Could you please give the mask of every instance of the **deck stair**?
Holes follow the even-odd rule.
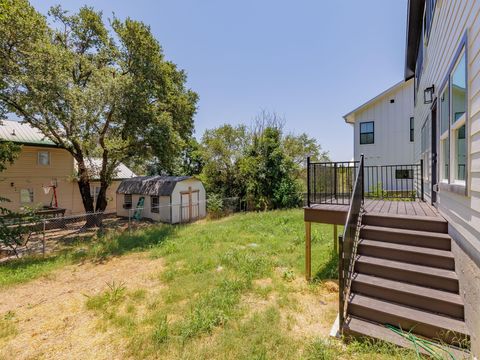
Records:
[[[455,269],[455,260],[451,251],[451,237],[447,234],[448,224],[444,219],[437,217],[394,215],[368,213],[363,215],[353,277],[347,308],[347,316],[344,327],[344,334],[359,337],[370,337],[391,342],[401,346],[410,346],[410,343],[386,327],[389,324],[421,337],[435,340],[452,347],[463,346],[469,341],[469,335],[465,324],[463,300],[459,294],[459,284]],[[459,359],[465,353],[452,350]]]

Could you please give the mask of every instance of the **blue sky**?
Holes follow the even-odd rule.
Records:
[[[68,0],[33,0],[35,8],[45,14],[50,6],[60,3],[66,9],[75,10],[85,3],[103,11],[105,17],[111,17],[113,11],[118,18],[130,17],[148,24],[163,47],[166,57],[188,72],[188,86],[200,94],[199,108],[195,120],[196,136],[200,137],[206,129],[226,123],[234,124],[243,123],[250,124],[257,113],[263,109],[276,112],[286,118],[286,129],[296,133],[305,132],[317,139],[334,160],[349,160],[353,155],[352,128],[341,119],[343,115],[402,79],[404,64],[406,13],[406,0],[327,1],[313,0],[288,1],[284,0],[156,0]]]

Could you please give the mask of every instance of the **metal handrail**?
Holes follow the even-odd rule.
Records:
[[[424,200],[424,172],[423,161],[417,164],[375,165],[364,165],[364,197],[372,199],[413,201],[419,199]],[[355,179],[360,161],[324,162],[312,162],[308,157],[307,162],[307,205],[324,204],[349,205],[354,186]]]
[[[341,333],[342,331],[347,313],[348,299],[350,295],[351,282],[354,271],[355,261],[357,248],[360,232],[362,217],[364,198],[364,157],[362,153],[355,181],[355,183],[351,198],[343,235],[339,237],[339,260],[338,264],[339,280],[339,328]]]

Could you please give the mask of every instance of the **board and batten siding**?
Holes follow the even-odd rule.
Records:
[[[418,161],[421,157],[421,128],[430,115],[430,104],[423,104],[423,90],[433,84],[435,88],[435,96],[439,96],[444,81],[466,34],[467,38],[466,48],[467,54],[467,117],[466,121],[467,159],[468,168],[466,185],[468,194],[458,194],[443,188],[438,191],[437,204],[440,213],[449,221],[449,232],[456,241],[454,249],[458,262],[457,272],[459,276],[465,303],[467,325],[472,333],[472,351],[480,355],[480,310],[478,306],[480,299],[480,228],[480,16],[480,1],[466,0],[437,0],[429,41],[424,53],[423,67],[414,115],[415,119],[415,157]],[[425,182],[426,197],[430,196],[431,188],[430,173]],[[439,144],[437,142],[437,152],[440,156]],[[441,162],[439,157],[438,165],[440,168]]]
[[[414,161],[414,144],[410,140],[410,119],[413,115],[413,80],[410,80],[395,87],[391,90],[372,103],[367,105],[355,112],[354,133],[354,156],[355,160],[359,160],[362,153],[364,154],[366,165],[399,165],[412,164]],[[374,121],[374,144],[360,144],[360,123]],[[389,101],[393,99],[393,104]]]

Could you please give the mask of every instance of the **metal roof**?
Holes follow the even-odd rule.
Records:
[[[120,163],[117,167],[113,175],[113,179],[118,180],[128,179],[138,176],[124,164]],[[102,164],[102,158],[92,158],[87,160],[86,164],[91,172],[92,179],[98,180],[99,178],[100,171]]]
[[[0,140],[10,141],[16,143],[36,145],[43,146],[56,146],[56,144],[42,134],[39,130],[32,127],[28,124],[17,121],[7,120],[0,120]]]
[[[193,178],[192,176],[143,176],[141,177],[136,177],[128,179],[122,181],[117,190],[117,193],[122,194],[137,194],[159,196],[167,196],[171,195],[176,184],[179,182]]]

